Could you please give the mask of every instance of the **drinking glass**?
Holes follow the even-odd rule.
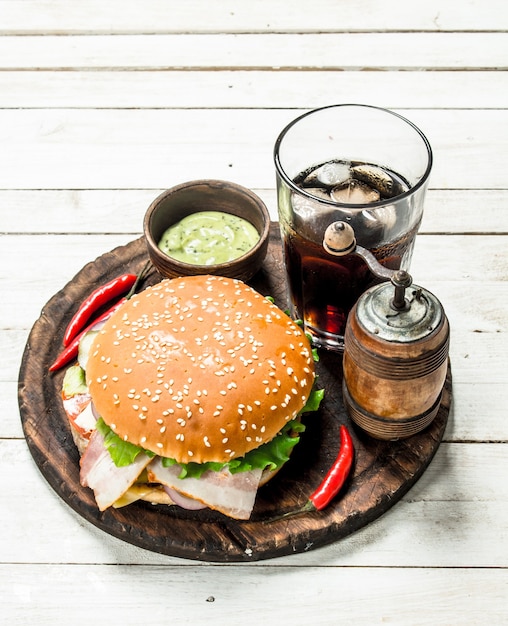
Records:
[[[316,109],[299,116],[283,129],[276,141],[274,151],[278,199],[278,212],[287,278],[289,307],[293,318],[302,320],[315,345],[333,350],[342,350],[347,315],[358,298],[373,283],[373,276],[362,259],[353,253],[338,258],[323,248],[324,232],[335,221],[344,221],[354,229],[357,244],[371,251],[379,262],[389,269],[409,269],[415,238],[422,220],[424,199],[432,166],[432,151],[427,138],[414,124],[397,113],[370,105],[354,104],[339,104]]]

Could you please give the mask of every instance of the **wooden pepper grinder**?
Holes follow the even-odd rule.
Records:
[[[431,423],[438,411],[447,370],[449,345],[449,324],[442,306],[434,295],[421,287],[412,284],[412,277],[403,270],[390,270],[382,266],[368,250],[356,245],[353,229],[346,222],[333,222],[325,233],[323,245],[331,255],[356,254],[363,258],[375,276],[386,281],[367,290],[359,299],[349,314],[345,334],[343,365],[343,395],[346,408],[351,419],[371,436],[384,440],[393,440],[408,437],[421,431]]]

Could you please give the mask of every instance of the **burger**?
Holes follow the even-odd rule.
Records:
[[[239,280],[215,276],[201,275],[162,280],[126,301],[101,327],[90,332],[82,339],[78,363],[66,371],[63,387],[63,401],[80,454],[80,483],[92,489],[100,511],[142,500],[161,505],[178,505],[189,509],[210,508],[237,519],[250,519],[258,489],[274,476],[287,461],[304,428],[300,414],[317,409],[324,392],[317,389],[313,353],[305,331],[270,300]]]

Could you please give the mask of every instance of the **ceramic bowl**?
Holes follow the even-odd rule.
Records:
[[[169,278],[186,275],[211,274],[236,278],[245,281],[252,277],[261,267],[267,252],[269,235],[270,217],[266,206],[258,196],[248,189],[231,182],[207,179],[186,182],[165,191],[152,202],[144,217],[144,234],[150,259],[162,276]],[[245,255],[224,263],[199,265],[180,261],[168,255],[159,249],[158,244],[163,234],[168,228],[188,215],[200,211],[219,211],[235,215],[248,220],[256,229],[260,236],[259,241]]]

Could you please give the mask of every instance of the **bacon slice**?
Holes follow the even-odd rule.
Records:
[[[207,470],[199,479],[193,478],[178,479],[181,470],[178,465],[163,467],[160,457],[155,457],[147,468],[149,480],[166,485],[188,497],[198,500],[210,508],[217,510],[233,518],[245,520],[249,519],[253,508],[261,476],[263,470],[254,470],[233,474],[226,468],[218,472]]]
[[[145,454],[141,452],[132,464],[122,467],[116,466],[104,445],[104,438],[96,429],[92,434],[88,445],[80,461],[80,482],[85,487],[89,487],[93,490],[99,510],[103,511],[117,501],[136,480],[143,470],[152,459]]]
[[[95,428],[96,419],[92,412],[91,401],[91,395],[88,393],[83,393],[68,397],[62,397],[64,409],[71,423],[80,435],[88,439]]]

